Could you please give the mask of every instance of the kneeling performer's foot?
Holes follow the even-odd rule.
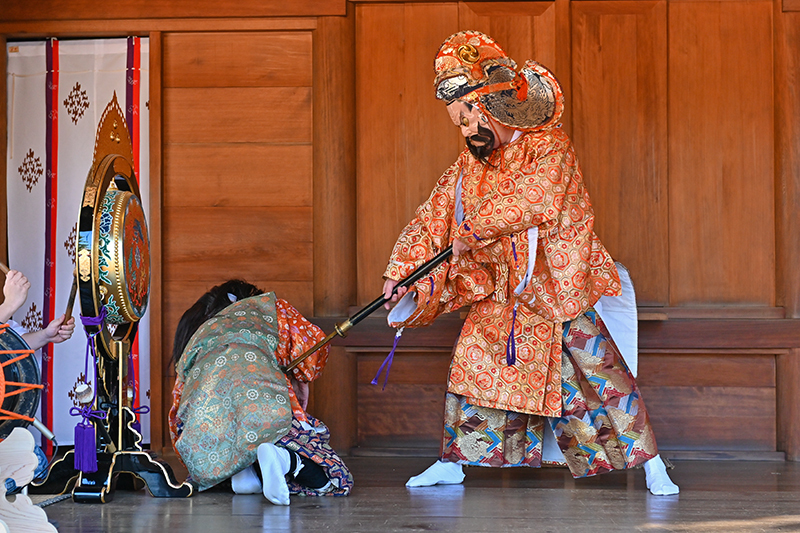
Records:
[[[285,449],[278,447],[271,443],[265,443],[258,446],[257,451],[258,462],[262,475],[263,495],[272,503],[276,505],[289,505],[289,490],[285,479],[290,467],[290,459],[289,452]]]
[[[422,473],[416,476],[411,477],[406,484],[407,487],[416,487],[431,486],[439,484],[459,484],[463,482],[464,476],[462,465],[452,462],[438,461]]]
[[[254,466],[250,465],[241,471],[235,474],[231,478],[231,483],[234,493],[239,494],[256,494],[262,491],[262,485],[256,473]]]
[[[646,476],[646,486],[653,495],[673,495],[679,493],[679,488],[670,478],[667,473],[666,468],[659,455],[655,456],[644,464],[644,468]]]

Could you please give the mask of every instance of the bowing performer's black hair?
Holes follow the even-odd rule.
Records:
[[[176,368],[189,341],[196,331],[207,321],[235,302],[246,298],[264,293],[265,291],[243,280],[234,279],[213,287],[196,301],[182,316],[177,327],[174,340],[172,355],[172,361]]]

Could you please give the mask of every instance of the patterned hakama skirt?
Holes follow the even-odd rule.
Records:
[[[594,310],[589,311],[564,325],[562,347],[562,414],[559,418],[528,414],[477,406],[469,402],[469,398],[448,392],[446,396],[444,428],[441,459],[467,465],[498,467],[539,467],[544,463],[566,463],[575,478],[639,466],[659,453],[644,403],[634,378],[602,321]],[[562,453],[555,452],[555,460],[543,451],[546,438]]]

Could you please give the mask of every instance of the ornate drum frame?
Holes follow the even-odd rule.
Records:
[[[148,301],[150,269],[149,240],[137,182],[129,159],[117,153],[104,156],[88,175],[78,219],[77,260],[78,295],[83,316],[97,318],[105,305],[106,312],[105,325],[85,327],[90,334],[97,334],[97,346],[103,354],[114,360],[118,357],[115,340],[130,343],[134,338],[139,320],[145,313]]]
[[[47,478],[36,486],[43,492],[50,490],[63,491],[74,482],[72,493],[74,501],[103,503],[112,500],[117,474],[133,475],[135,485],[143,481],[151,494],[158,497],[189,497],[195,490],[189,482],[177,482],[169,465],[141,446],[142,436],[137,428],[132,388],[129,384],[129,355],[139,322],[146,310],[149,294],[150,265],[149,238],[139,189],[134,171],[131,140],[115,94],[101,118],[95,143],[92,165],[87,178],[78,217],[78,236],[76,244],[76,276],[79,302],[86,332],[95,338],[97,383],[93,384],[95,397],[91,400],[91,408],[108,416],[92,422],[96,430],[97,472],[84,472],[74,469],[74,450],[52,464]]]

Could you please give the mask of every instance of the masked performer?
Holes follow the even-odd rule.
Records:
[[[384,295],[389,298],[396,283],[452,243],[453,259],[416,284],[408,294],[401,288],[391,301],[402,299],[389,316],[394,326],[428,325],[438,314],[469,306],[449,371],[441,459],[406,485],[417,486],[462,482],[464,465],[504,467],[541,465],[543,451],[556,448],[576,478],[644,464],[648,488],[654,495],[676,494],[679,489],[669,478],[659,455],[645,406],[635,381],[607,327],[599,311],[626,307],[613,300],[624,301],[635,332],[635,299],[621,290],[630,283],[626,271],[617,267],[593,230],[594,215],[572,144],[559,125],[564,103],[560,85],[549,70],[530,60],[521,71],[493,39],[474,30],[454,34],[445,41],[435,58],[435,96],[446,103],[450,117],[466,139],[467,148],[438,181],[431,195],[400,234],[385,272]]]
[[[308,383],[319,376],[327,360],[328,347],[316,352],[286,375],[280,370],[324,337],[323,333],[286,302],[243,281],[232,280],[213,288],[199,299],[181,318],[176,332],[173,354],[177,374],[169,420],[173,446],[187,468],[192,482],[202,491],[230,477],[234,492],[241,494],[262,492],[275,505],[289,505],[289,494],[342,496],[349,494],[353,481],[349,470],[329,445],[329,434],[326,426],[305,412],[308,395]]]

